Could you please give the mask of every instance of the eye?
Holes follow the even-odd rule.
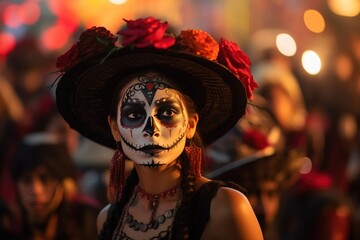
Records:
[[[20,182],[24,184],[31,184],[31,183],[33,180],[32,176],[29,174],[22,174],[21,176],[20,174],[19,181]]]
[[[142,104],[128,104],[126,106],[125,104],[121,112],[121,124],[126,127],[131,128],[132,128],[136,127],[140,125],[145,121],[146,117],[146,112]]]
[[[170,109],[163,111],[161,115],[167,117],[171,117],[175,115],[176,113],[174,110]]]
[[[133,112],[128,114],[127,113],[127,118],[136,120],[137,119],[141,118],[142,114],[143,113],[137,112]]]
[[[170,118],[175,117],[175,115],[179,112],[176,109],[172,108],[161,108],[158,110],[158,114],[157,112],[156,117],[161,118]]]
[[[130,121],[135,121],[139,119],[142,119],[145,114],[146,116],[146,113],[142,106],[136,105],[127,105],[126,107],[125,105],[122,111],[122,116]]]
[[[55,178],[47,174],[43,174],[39,175],[39,177],[40,181],[44,184],[48,184],[54,181],[55,179]]]

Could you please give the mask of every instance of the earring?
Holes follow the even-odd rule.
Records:
[[[192,175],[198,177],[201,175],[201,167],[202,153],[202,149],[199,147],[195,145],[191,144],[187,145],[189,146],[185,146],[185,152],[189,160],[189,166],[190,164],[189,173]]]
[[[109,190],[110,200],[113,204],[119,202],[121,194],[123,189],[125,178],[125,156],[122,150],[121,146],[119,142],[117,142],[117,148],[111,160],[110,172],[109,185]]]

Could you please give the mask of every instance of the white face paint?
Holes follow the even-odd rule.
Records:
[[[185,146],[188,121],[188,115],[183,102],[178,92],[170,87],[168,82],[158,76],[147,74],[150,76],[140,76],[133,79],[125,86],[120,94],[120,101],[118,107],[117,123],[121,137],[121,145],[125,155],[139,165],[150,167],[157,167],[171,163],[179,157]]]

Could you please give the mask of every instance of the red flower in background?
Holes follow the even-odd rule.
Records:
[[[118,34],[123,36],[122,42],[122,46],[127,46],[133,44],[139,48],[150,47],[154,47],[158,49],[165,49],[170,47],[175,44],[175,38],[171,36],[166,35],[165,32],[168,27],[168,22],[162,22],[159,20],[152,17],[144,18],[134,20],[123,20],[127,22],[127,28],[118,32]]]
[[[191,30],[186,30],[181,32],[178,39],[178,43],[186,49],[183,49],[187,52],[202,56],[210,60],[216,60],[217,57],[219,52],[219,45],[217,41],[211,36],[206,32],[202,30],[197,30],[189,29]]]
[[[72,46],[71,49],[57,59],[56,65],[62,73],[68,70],[73,66],[80,61],[107,51],[111,49],[116,46],[117,37],[113,35],[110,31],[103,27],[92,27],[81,34],[79,41]]]
[[[261,150],[269,146],[270,144],[268,140],[266,135],[260,131],[255,129],[248,129],[244,134],[242,139],[243,143],[252,148],[257,150]]]
[[[258,86],[253,77],[251,73],[250,68],[251,62],[247,55],[239,48],[237,44],[224,39],[221,39],[219,54],[217,60],[220,63],[227,67],[240,79],[244,86],[246,91],[247,97],[252,100],[253,96],[252,91],[256,89]]]

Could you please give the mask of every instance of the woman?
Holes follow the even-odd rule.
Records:
[[[256,86],[249,69],[250,62],[247,56],[233,43],[223,39],[220,44],[204,31],[198,30],[187,30],[176,36],[164,34],[169,24],[151,17],[135,20],[125,20],[128,26],[117,34],[122,36],[120,47],[116,42],[117,38],[104,28],[94,27],[84,32],[70,50],[58,59],[57,65],[62,74],[57,86],[57,102],[59,110],[69,125],[86,137],[105,146],[116,149],[111,165],[109,190],[112,197],[112,204],[104,208],[98,216],[98,226],[101,239],[262,239],[261,230],[249,202],[237,185],[209,180],[201,175],[201,162],[203,158],[202,143],[209,144],[231,129],[244,112],[248,98],[252,98],[252,91]],[[129,159],[133,162],[134,168],[125,181],[124,164]]]

